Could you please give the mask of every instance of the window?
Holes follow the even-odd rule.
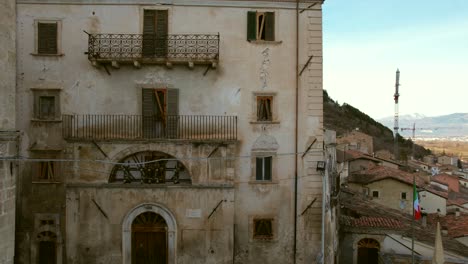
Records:
[[[271,181],[272,179],[272,156],[267,156],[265,157],[256,157],[256,180],[259,181]]]
[[[274,41],[275,39],[275,25],[274,27],[275,21],[274,12],[264,12],[248,11],[247,32],[247,40],[250,41]]]
[[[254,219],[253,222],[253,238],[255,239],[266,240],[270,240],[274,238],[273,233],[273,219]]]
[[[407,193],[406,192],[402,192],[401,194],[401,198],[402,200],[406,200],[407,198]]]
[[[146,8],[143,12],[143,32],[142,49],[142,53],[143,57],[154,57],[163,58],[167,56],[168,50],[167,40],[168,32],[168,10],[146,10]]]
[[[50,161],[46,161],[44,162],[39,162],[39,171],[38,180],[53,181],[55,178],[55,166],[54,162]]]
[[[257,121],[273,121],[273,117],[272,108],[273,97],[271,96],[257,96]]]
[[[45,120],[60,121],[60,108],[59,95],[60,89],[33,89],[34,101],[34,119],[39,120]]]
[[[36,20],[35,23],[36,32],[36,36],[35,53],[32,55],[61,55],[61,40],[60,42],[61,21],[57,20]]]
[[[55,97],[53,96],[40,96],[39,99],[39,119],[53,119],[55,116]]]
[[[379,196],[379,191],[372,191],[372,197],[374,198],[378,198]]]
[[[178,126],[178,108],[179,94],[178,89],[152,89],[144,88],[142,91],[143,134],[145,138],[156,138],[164,136],[164,135],[170,138],[177,138]]]

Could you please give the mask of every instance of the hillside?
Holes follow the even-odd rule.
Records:
[[[381,124],[351,105],[345,103],[340,105],[328,96],[328,94],[324,89],[323,93],[324,107],[324,128],[336,131],[337,137],[357,128],[361,131],[373,137],[375,151],[385,149],[393,152],[393,146],[394,139],[392,130]],[[411,155],[413,142],[400,137],[399,138],[400,159],[404,159]],[[415,145],[415,157],[419,158],[432,152],[418,145]]]
[[[415,123],[415,134],[416,140],[433,139],[446,139],[462,141],[468,141],[468,113],[454,113],[454,114],[432,117],[428,117],[418,114],[404,115],[400,116],[399,123],[401,128],[412,128]],[[381,123],[391,129],[393,126],[393,117],[387,117],[377,120]],[[412,137],[412,130],[408,130],[400,131],[400,134],[405,137]]]

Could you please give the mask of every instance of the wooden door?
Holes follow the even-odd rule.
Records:
[[[166,96],[166,90],[162,89],[142,89],[142,121],[143,137],[148,139],[161,138],[165,138],[166,122],[167,115]]]
[[[54,241],[40,241],[39,244],[39,255],[38,259],[39,259],[38,263],[41,264],[56,264],[56,246]]]
[[[142,54],[144,58],[152,57],[161,58],[167,58],[168,38],[168,10],[144,10],[143,31]]]
[[[167,254],[168,250],[167,243],[167,226],[165,220],[158,214],[151,212],[146,212],[139,215],[132,224],[132,264],[167,264]]]

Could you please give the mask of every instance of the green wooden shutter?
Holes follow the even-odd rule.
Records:
[[[156,43],[155,41],[156,51],[156,56],[164,58],[167,54],[168,32],[168,11],[166,10],[156,10],[155,25]]]
[[[142,53],[143,57],[150,57],[154,55],[155,53],[155,32],[156,28],[155,21],[156,11],[154,10],[144,10],[143,27]]]
[[[57,24],[56,22],[52,23],[40,23],[39,21],[38,26],[38,51],[37,49],[38,54],[57,54]]]
[[[179,113],[179,108],[178,104],[179,100],[179,90],[177,89],[167,89],[167,136],[170,138],[178,138],[178,133]]]
[[[247,41],[256,40],[257,36],[256,37],[257,33],[256,16],[256,11],[248,11],[247,20]]]
[[[269,12],[265,13],[265,40],[268,41],[274,41],[275,39],[275,23],[274,12]]]
[[[156,119],[155,115],[156,113],[156,104],[154,94],[154,89],[142,89],[142,134],[143,138],[154,138],[156,135],[156,125],[155,127]]]

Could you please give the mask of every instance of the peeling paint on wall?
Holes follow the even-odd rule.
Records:
[[[262,53],[263,58],[260,71],[260,80],[262,84],[262,90],[266,89],[268,85],[269,74],[270,58],[270,50],[269,48],[265,48],[262,52],[261,55]]]

